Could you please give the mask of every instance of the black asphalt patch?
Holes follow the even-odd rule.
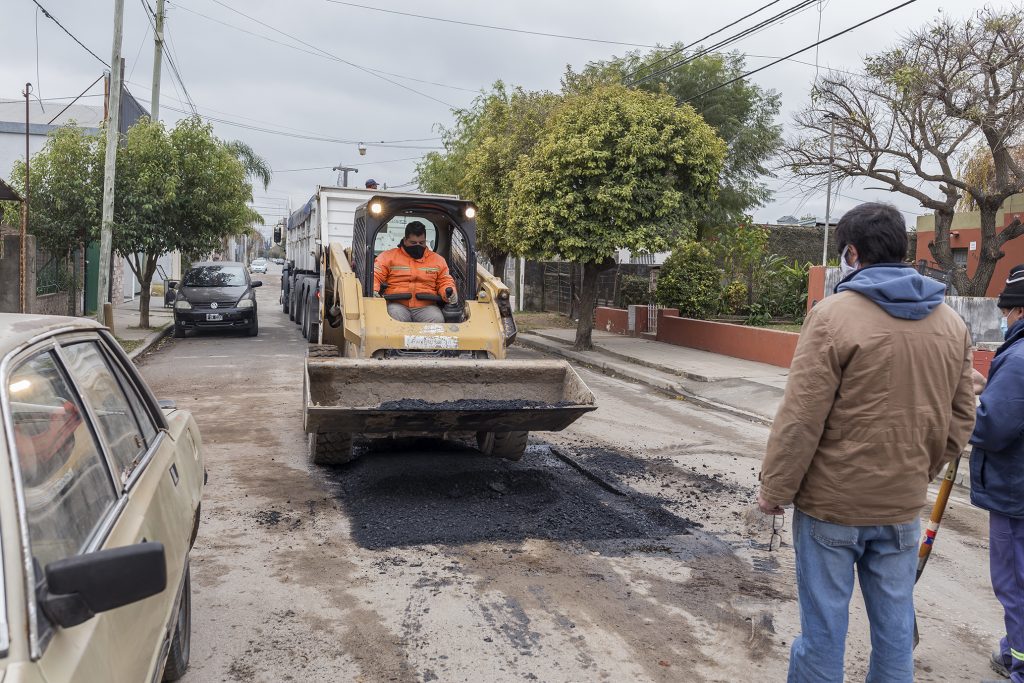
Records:
[[[687,534],[700,525],[669,512],[658,499],[631,490],[626,497],[611,494],[550,454],[546,446],[532,446],[519,464],[483,456],[476,451],[453,442],[386,443],[368,451],[357,461],[340,468],[323,470],[352,525],[352,538],[362,547],[373,549],[429,544],[450,545],[533,539],[588,542],[628,539],[661,540],[671,536]]]

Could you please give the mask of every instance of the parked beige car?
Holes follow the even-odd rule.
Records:
[[[188,664],[191,632],[189,553],[198,529],[205,474],[198,428],[190,413],[157,401],[114,339],[95,322],[77,318],[0,314],[0,558],[0,680],[4,683],[144,683],[181,678]]]

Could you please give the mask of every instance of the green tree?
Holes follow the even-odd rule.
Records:
[[[428,192],[456,193],[474,201],[477,207],[478,249],[487,256],[496,275],[503,276],[508,254],[518,252],[517,222],[509,207],[515,168],[521,156],[528,154],[538,139],[546,120],[559,98],[549,92],[529,92],[519,88],[509,89],[499,80],[489,93],[480,94],[469,109],[456,112],[456,125],[442,133],[446,152],[427,155],[417,168],[420,188]]]
[[[58,258],[67,259],[75,249],[83,249],[100,222],[102,198],[103,148],[96,136],[89,136],[80,128],[65,125],[51,134],[42,150],[31,158],[30,179],[31,185],[28,232],[36,237],[37,245]],[[11,173],[11,186],[24,194],[24,162],[19,160],[14,163]],[[12,225],[20,224],[20,204],[6,203],[4,220]],[[72,281],[70,313],[74,311],[73,302],[77,301],[77,282]]]
[[[91,230],[100,220],[102,199],[102,148],[97,138],[86,134],[79,128],[65,125],[50,135],[44,148],[32,158],[30,166],[31,198],[28,232],[34,235],[41,247],[56,254],[62,254],[88,238]],[[24,162],[17,159],[11,172],[11,185],[24,193]]]
[[[769,173],[767,166],[781,145],[781,125],[777,123],[781,100],[778,92],[763,89],[748,79],[741,79],[706,94],[701,94],[737,77],[747,70],[742,53],[717,53],[700,56],[659,75],[657,71],[683,58],[682,43],[644,53],[637,51],[611,60],[591,63],[579,74],[567,73],[566,81],[569,88],[585,88],[599,82],[638,82],[634,87],[651,92],[666,92],[680,104],[689,103],[728,145],[720,180],[719,194],[693,219],[702,239],[719,226],[735,224],[743,220],[745,215],[770,199],[771,193],[763,180]]]
[[[613,255],[622,247],[637,252],[665,250],[675,237],[693,229],[692,211],[715,194],[726,149],[725,144],[690,106],[679,106],[672,97],[632,90],[620,85],[604,85],[567,95],[554,109],[535,148],[517,163],[509,214],[517,216],[521,250],[532,257],[561,257],[582,264],[583,274],[575,349],[592,349],[591,332],[599,272],[614,265]]]
[[[252,189],[246,178],[252,169],[239,160],[239,147],[218,141],[209,125],[194,117],[181,120],[169,133],[162,124],[144,119],[130,129],[123,145],[118,148],[113,239],[113,249],[124,257],[142,285],[143,295],[140,299],[140,326],[149,327],[149,292],[159,256],[178,249],[187,259],[212,251],[223,236],[242,234],[263,219],[246,204],[252,199]],[[42,151],[32,158],[30,229],[44,247],[57,255],[98,236],[101,214],[104,136],[87,136],[81,129],[66,126],[53,133]],[[23,165],[16,163],[12,176],[15,186],[23,188]]]

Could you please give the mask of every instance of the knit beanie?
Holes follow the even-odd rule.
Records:
[[[1008,277],[1004,288],[998,299],[998,306],[1003,309],[1009,309],[1013,308],[1024,307],[1024,264],[1020,264],[1012,268]]]

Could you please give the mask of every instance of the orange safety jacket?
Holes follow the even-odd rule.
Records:
[[[436,305],[436,302],[418,300],[416,294],[420,293],[435,294],[446,299],[445,290],[450,287],[455,291],[456,286],[444,258],[427,247],[422,259],[415,259],[399,246],[382,253],[375,259],[374,272],[374,292],[379,292],[382,283],[387,282],[386,294],[412,293],[411,299],[396,301],[411,308],[417,308],[429,305]]]

